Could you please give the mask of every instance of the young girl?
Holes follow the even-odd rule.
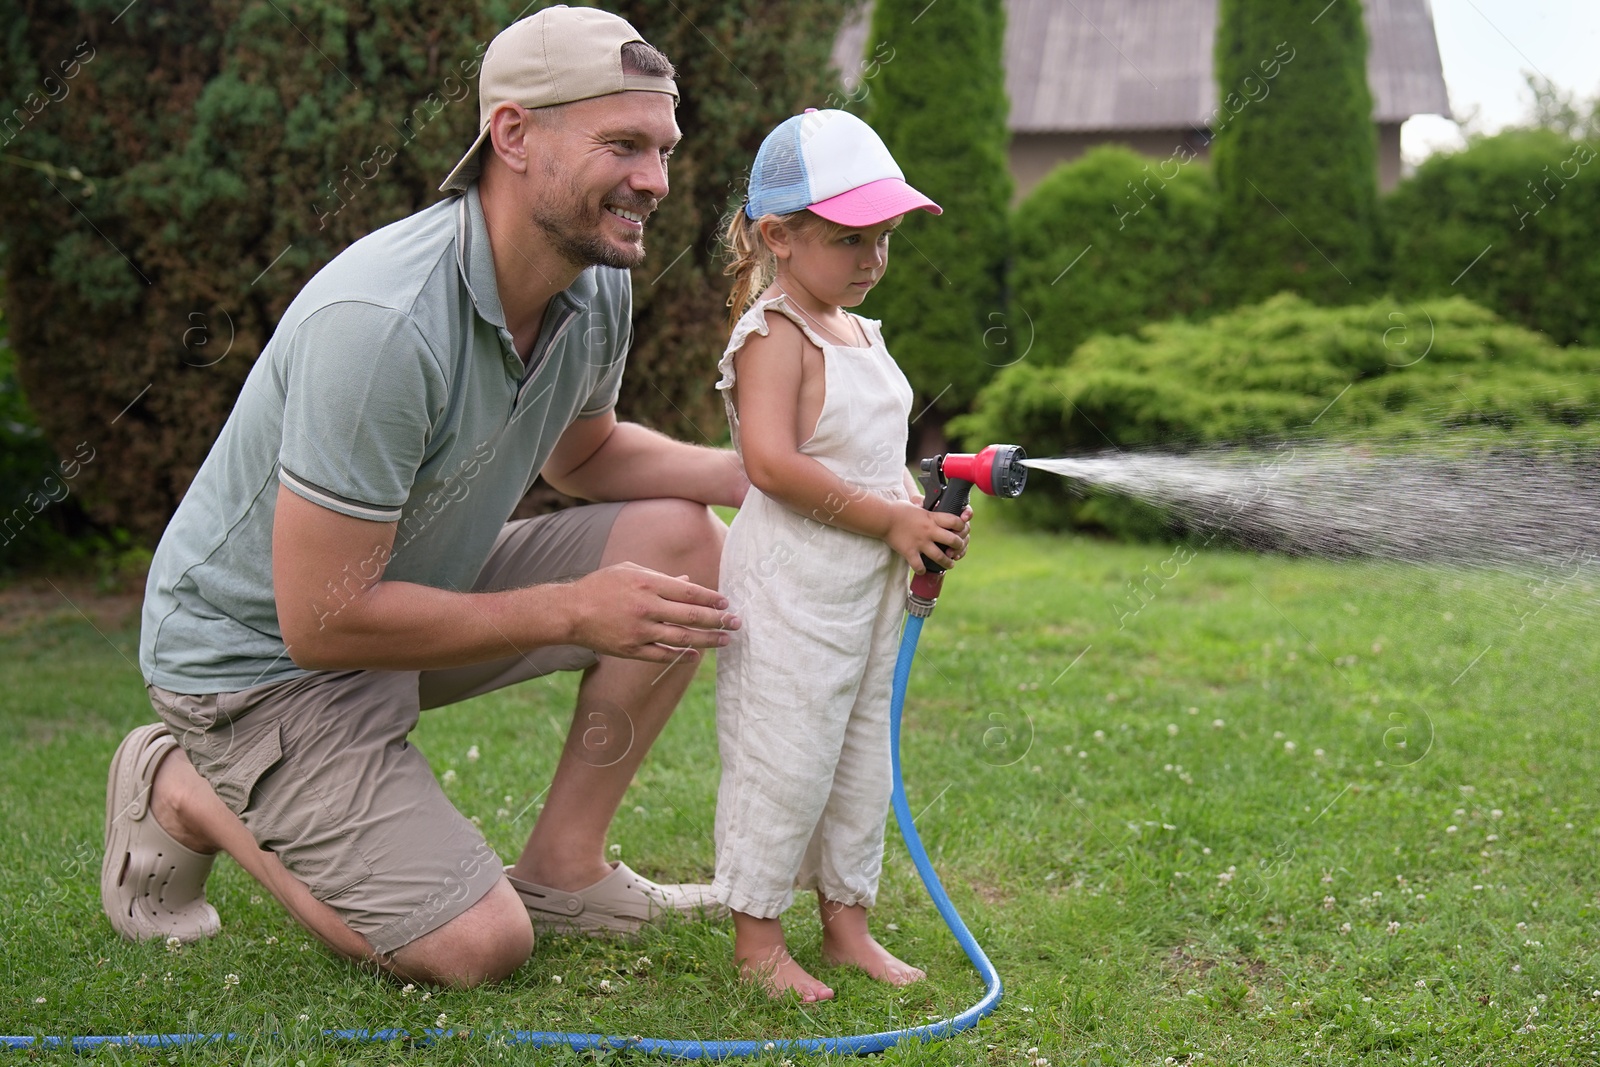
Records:
[[[778,996],[793,989],[805,1003],[832,998],[833,991],[802,968],[787,952],[779,917],[800,887],[819,894],[825,961],[858,967],[877,979],[903,986],[925,976],[881,947],[868,930],[866,911],[876,899],[891,782],[887,715],[908,564],[921,572],[921,555],[948,567],[965,546],[966,518],[925,512],[904,463],[912,390],[885,347],[878,324],[843,310],[860,304],[887,267],[889,235],[906,211],[942,209],[910,186],[875,132],[847,112],[810,110],[784,122],[765,139],[753,166],[748,199],[727,225],[725,239],[734,259],[733,330],[718,370],[734,440],[753,486],[731,527],[722,559],[722,588],[743,624],[718,656],[718,726],[722,771],[716,819],[716,872],[712,894],[733,911],[740,972]]]

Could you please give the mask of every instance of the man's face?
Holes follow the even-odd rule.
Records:
[[[572,103],[536,113],[529,140],[530,218],[559,254],[579,268],[594,264],[622,268],[636,267],[644,261],[643,224],[668,191],[667,160],[681,135],[674,118],[674,98],[659,92],[631,91]]]

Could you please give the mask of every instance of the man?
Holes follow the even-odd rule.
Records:
[[[214,853],[226,851],[334,951],[413,980],[465,986],[508,976],[529,957],[534,927],[629,931],[665,911],[694,911],[703,886],[658,886],[603,858],[606,831],[630,779],[688,684],[704,649],[723,646],[737,622],[715,589],[723,526],[706,504],[739,505],[749,484],[730,453],[686,445],[617,419],[612,411],[631,334],[629,268],[643,261],[642,225],[668,190],[667,159],[679,137],[672,66],[622,19],[596,10],[554,7],[516,23],[494,39],[481,67],[479,138],[440,188],[458,195],[359,240],[318,273],[289,307],[154,556],[144,609],[140,662],[162,722],[132,732],[112,760],[102,901],[124,936],[203,938],[220,925],[202,890]],[[584,669],[574,722],[540,815],[518,862],[504,870],[473,824],[456,812],[407,736],[420,711],[559,669]],[[539,471],[559,490],[602,503],[514,524],[505,520]]]

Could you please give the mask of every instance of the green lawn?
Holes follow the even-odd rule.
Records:
[[[1579,578],[1281,559],[1210,550],[1187,562],[1162,546],[1120,546],[1006,530],[986,501],[973,548],[927,627],[907,711],[904,767],[922,835],[958,907],[1006,980],[1006,1000],[980,1029],[942,1045],[887,1054],[892,1063],[1585,1063],[1600,1052],[1600,962],[1595,947],[1600,820],[1592,730],[1600,662],[1593,647],[1596,587]],[[892,827],[876,928],[889,947],[929,971],[930,981],[901,992],[832,972],[838,1000],[810,1008],[770,1003],[736,984],[727,926],[677,925],[634,945],[547,939],[515,979],[493,990],[425,994],[335,962],[225,860],[210,881],[223,935],[180,951],[118,941],[97,908],[105,763],[124,730],[151,718],[134,666],[135,628],[98,632],[63,602],[59,613],[0,640],[0,731],[0,1033],[58,1034],[232,1030],[252,1037],[247,1046],[162,1051],[160,1059],[275,1063],[577,1061],[580,1056],[485,1045],[482,1033],[518,1027],[686,1037],[808,1036],[881,1030],[964,1009],[982,989],[928,902]],[[521,845],[557,750],[574,683],[560,679],[427,715],[416,737],[458,803],[508,857]],[[641,774],[613,827],[612,848],[639,871],[668,880],[708,877],[716,774],[711,676],[705,671]],[[324,1027],[430,1027],[439,1022],[479,1034],[429,1047],[335,1045],[319,1036]],[[791,914],[792,946],[802,963],[816,964],[819,931],[807,903]]]

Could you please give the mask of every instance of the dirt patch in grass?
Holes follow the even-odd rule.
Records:
[[[129,585],[107,593],[90,579],[40,576],[18,579],[0,586],[0,638],[14,636],[48,623],[86,619],[102,631],[120,630],[136,623],[143,599],[143,582]]]

